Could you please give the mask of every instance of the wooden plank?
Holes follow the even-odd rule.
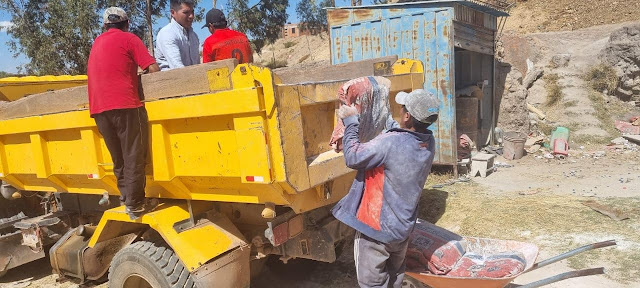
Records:
[[[151,101],[166,98],[202,94],[210,92],[209,83],[207,76],[208,71],[221,68],[228,68],[228,72],[233,70],[237,64],[237,59],[229,59],[166,71],[142,75],[142,88],[144,101]],[[7,103],[0,106],[0,120],[37,116],[71,111],[84,110],[88,108],[88,95],[87,86],[80,86],[67,89],[53,91],[32,95],[13,102]]]
[[[377,58],[341,64],[323,67],[307,71],[300,71],[300,69],[278,69],[274,70],[274,74],[276,74],[284,84],[289,84],[326,81],[348,80],[365,76],[374,76],[374,63],[389,61],[392,65],[399,58],[396,56],[386,56],[388,57]]]
[[[79,110],[86,109],[88,98],[87,86],[76,87],[37,94],[32,95],[7,104],[0,112],[0,120],[4,120],[39,115],[43,115],[55,113]]]
[[[166,98],[201,94],[210,92],[209,83],[207,76],[207,71],[220,68],[227,68],[230,74],[238,63],[235,58],[198,65],[189,66],[179,69],[175,69],[156,73],[148,74],[142,76],[142,83],[144,99],[146,101],[156,100]]]

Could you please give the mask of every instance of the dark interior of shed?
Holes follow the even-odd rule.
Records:
[[[476,144],[477,150],[489,144],[492,127],[493,111],[492,110],[494,90],[493,89],[494,82],[493,75],[493,55],[485,54],[455,47],[455,84],[456,106],[456,124],[458,135],[465,134]]]

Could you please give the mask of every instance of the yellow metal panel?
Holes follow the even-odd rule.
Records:
[[[282,147],[281,134],[281,128],[279,122],[279,105],[276,101],[277,97],[275,89],[275,85],[282,82],[268,69],[247,64],[240,64],[233,72],[231,76],[234,89],[240,87],[251,87],[257,84],[262,88],[263,108],[266,113],[267,127],[265,131],[268,135],[267,139],[269,146],[271,165],[274,181],[281,182],[286,181],[286,176],[284,168],[284,151]]]
[[[148,111],[149,121],[191,118],[218,115],[226,115],[242,113],[255,112],[260,110],[260,97],[257,95],[261,94],[261,87],[252,87],[254,88],[237,89],[230,91],[223,91],[212,94],[206,94],[188,97],[185,97],[148,102],[145,105]]]
[[[289,132],[281,135],[282,148],[284,152],[284,164],[288,183],[298,191],[302,191],[309,188],[309,182],[303,135],[303,129],[300,106],[300,99],[299,92],[295,86],[279,86],[277,91],[279,114],[279,128],[283,131]]]
[[[178,222],[189,219],[188,205],[183,201],[163,203],[154,211],[144,215],[136,221],[131,221],[125,211],[124,206],[109,210],[104,213],[89,243],[89,247],[93,247],[99,242],[108,240],[110,233],[104,233],[110,221],[145,224],[157,231],[176,253],[187,269],[191,272],[217,256],[236,247],[247,244],[242,236],[226,217],[220,216],[205,225],[198,225],[179,234],[173,227]],[[193,203],[193,213],[197,215],[213,208],[209,203]]]
[[[231,89],[230,74],[228,67],[220,68],[208,71],[207,74],[209,82],[209,87],[210,91],[228,90]]]
[[[36,169],[36,174],[38,178],[46,178],[50,175],[50,163],[48,159],[48,155],[45,141],[40,134],[31,134],[30,136],[32,147],[32,152],[34,156],[34,161]]]

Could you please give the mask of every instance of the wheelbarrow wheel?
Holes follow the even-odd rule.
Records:
[[[402,288],[431,288],[431,287],[426,285],[415,279],[407,275],[405,275],[405,276],[402,283]]]

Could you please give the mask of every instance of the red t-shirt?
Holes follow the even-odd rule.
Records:
[[[137,108],[142,106],[138,93],[138,81],[137,71],[138,67],[144,70],[157,61],[150,54],[142,41],[136,35],[113,28],[95,38],[88,61],[88,89],[90,113],[92,115],[111,110],[120,109]]]
[[[245,34],[226,28],[217,30],[210,36],[205,41],[203,45],[203,63],[233,58],[237,59],[239,63],[249,63],[253,62],[253,55],[249,41]]]

